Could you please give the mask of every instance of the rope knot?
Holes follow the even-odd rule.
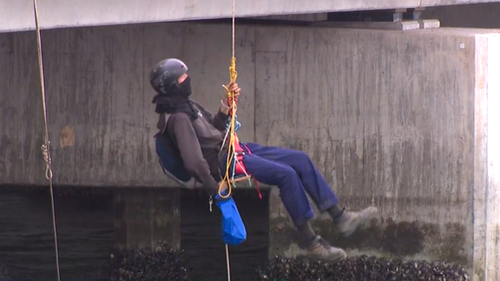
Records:
[[[41,148],[44,159],[44,160],[46,163],[46,169],[45,176],[47,180],[51,180],[53,176],[53,173],[51,167],[51,159],[49,151],[50,145],[50,141],[45,142],[47,143],[42,144]]]
[[[231,64],[229,68],[229,71],[230,81],[234,83],[236,81],[238,74],[236,68],[236,59],[237,58],[233,57],[231,59]]]

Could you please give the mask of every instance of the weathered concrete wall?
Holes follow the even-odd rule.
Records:
[[[486,197],[487,201],[486,210],[486,221],[487,227],[486,239],[487,254],[486,263],[487,271],[487,279],[500,280],[500,207],[498,203],[500,200],[500,147],[500,125],[497,120],[500,120],[500,111],[496,110],[500,107],[500,79],[497,78],[500,76],[500,36],[493,38],[488,38],[488,63],[487,61],[488,70],[488,146],[487,144],[488,154],[487,161],[483,161],[483,166],[488,171],[487,180]]]
[[[491,53],[480,53],[489,63],[478,63],[478,47],[487,47],[489,43],[476,39],[476,31],[436,30],[432,31],[400,32],[294,29],[256,29],[256,141],[264,143],[297,148],[308,152],[340,196],[342,204],[351,209],[359,209],[373,203],[380,207],[383,220],[349,239],[340,239],[325,215],[315,222],[317,230],[335,244],[350,249],[352,253],[366,252],[382,255],[448,260],[465,264],[474,270],[477,280],[495,280],[499,247],[492,244],[500,238],[492,232],[498,228],[498,214],[483,196],[485,191],[496,192],[498,184],[484,185],[475,178],[475,169],[488,170],[484,154],[474,156],[475,115],[483,113],[474,107],[475,102],[487,102],[484,96],[473,96],[484,85],[477,80],[476,71],[499,64]],[[292,255],[300,252],[292,242],[293,237],[288,217],[276,191],[271,202],[271,255],[283,252]],[[489,95],[496,95],[498,90],[488,89]],[[476,225],[482,225],[487,232],[476,229]],[[490,275],[483,279],[486,266]],[[487,132],[497,127],[486,125]],[[486,242],[491,246],[481,252]],[[484,212],[490,213],[489,217],[481,217]],[[489,257],[491,264],[482,262]],[[484,183],[492,179],[485,177]]]
[[[480,4],[458,5],[439,7],[428,7],[423,13],[423,17],[431,19],[439,19],[442,27],[456,27],[479,28],[500,28],[500,3],[482,3]]]
[[[491,31],[471,30],[420,30],[408,32],[318,28],[279,28],[238,26],[237,33],[238,80],[244,91],[239,119],[243,122],[242,139],[297,148],[309,153],[348,208],[357,209],[373,203],[381,208],[382,221],[349,239],[338,238],[326,217],[316,221],[314,226],[335,245],[381,255],[452,260],[474,268],[477,280],[496,280],[489,277],[498,275],[499,240],[498,180],[495,173],[498,156],[491,140],[496,140],[495,110],[484,110],[497,106],[498,85],[494,84],[499,63],[494,51],[498,49]],[[43,33],[50,129],[56,184],[140,186],[174,186],[160,170],[152,142],[157,118],[150,101],[154,93],[147,84],[147,73],[158,60],[171,56],[181,57],[189,64],[194,85],[194,98],[216,111],[222,91],[221,84],[227,82],[230,53],[230,26],[183,24],[163,24],[47,31]],[[35,34],[31,33],[0,34],[0,69],[8,69],[0,77],[0,133],[0,183],[45,184],[41,146],[44,137],[36,56]],[[271,201],[271,254],[282,252],[294,254],[293,230],[275,189]]]
[[[86,0],[37,0],[41,25],[43,29],[69,27],[96,26],[137,23],[166,22],[203,19],[228,18],[232,16],[232,0],[205,1],[197,0],[177,1],[173,0],[159,1],[146,0],[142,1],[128,1],[110,0],[106,1]],[[475,3],[498,2],[498,0],[360,0],[355,1],[343,0],[316,0],[304,5],[304,1],[276,0],[271,1],[265,0],[236,1],[236,16],[241,17],[317,13],[343,11],[408,8]],[[34,24],[33,0],[0,0],[0,32],[18,31],[34,29]]]
[[[277,145],[291,146],[308,152],[320,167],[326,178],[337,191],[344,205],[355,209],[374,203],[381,208],[382,217],[393,219],[399,223],[417,221],[423,225],[410,226],[422,240],[430,234],[423,232],[425,227],[432,227],[440,241],[450,240],[440,236],[446,222],[459,228],[451,233],[465,242],[469,221],[467,209],[469,192],[473,178],[473,132],[474,52],[474,38],[441,33],[413,33],[334,30],[288,30],[261,31],[274,36],[262,36],[257,32],[257,108],[256,133],[257,141]],[[381,245],[386,253],[395,250],[405,254],[424,253],[433,257],[441,256],[446,245],[440,246],[437,253],[425,253],[425,243],[418,247],[413,243],[405,249],[405,243],[393,248],[394,240]],[[466,259],[469,254],[447,245],[453,257]],[[273,69],[271,79],[264,76],[267,69]],[[381,228],[380,235],[395,235]],[[376,239],[370,247],[379,247],[380,240]],[[467,49],[459,49],[460,43],[466,43]],[[275,99],[280,101],[279,107],[275,108]],[[279,45],[274,42],[288,42]]]
[[[159,165],[153,141],[158,117],[151,102],[154,92],[149,85],[148,79],[149,71],[161,60],[168,57],[182,57],[188,65],[193,82],[193,97],[215,113],[218,108],[224,90],[221,84],[229,82],[228,68],[231,56],[231,28],[224,26],[173,25],[171,29],[163,25],[152,26],[135,26],[47,31],[43,33],[49,127],[51,138],[55,183],[93,186],[111,185],[134,186],[176,186],[163,173]],[[0,183],[45,184],[44,172],[45,168],[40,148],[43,141],[43,121],[36,48],[36,38],[33,32],[28,33],[6,34],[0,35],[0,68],[9,71],[0,78],[2,92],[1,101]],[[238,118],[244,124],[239,134],[243,140],[253,140],[254,106],[253,93],[254,82],[253,43],[253,29],[240,27],[238,33],[237,68],[239,72],[238,82],[243,89],[248,89],[240,102],[246,109],[239,112]]]
[[[499,148],[500,138],[500,126],[496,120],[500,120],[500,114],[498,110],[500,103],[500,82],[498,78],[500,74],[500,35],[494,36],[478,36],[476,43],[476,71],[475,110],[475,123],[474,194],[474,217],[473,221],[474,231],[474,272],[479,280],[500,280],[500,209],[498,205],[500,201],[500,182],[499,178],[500,172],[500,152]]]

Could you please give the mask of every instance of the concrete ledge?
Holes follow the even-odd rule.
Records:
[[[420,23],[417,21],[402,21],[398,22],[326,22],[316,23],[312,26],[330,27],[335,28],[343,28],[364,29],[390,30],[401,30],[403,31],[420,29]]]
[[[417,20],[413,21],[408,21],[386,22],[341,22],[327,21],[312,23],[311,26],[321,27],[344,28],[362,29],[385,30],[399,30],[404,31],[411,30],[424,29],[439,28],[440,24],[439,20]]]
[[[420,24],[420,28],[423,29],[428,29],[439,28],[440,26],[440,21],[435,19],[430,19],[428,20],[419,20],[418,23]]]

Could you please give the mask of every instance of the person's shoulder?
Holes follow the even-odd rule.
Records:
[[[181,123],[185,124],[185,122],[187,122],[191,123],[191,119],[190,118],[186,113],[182,112],[178,112],[170,115],[168,120],[167,125],[169,127],[175,127],[175,125]]]
[[[212,113],[209,111],[203,106],[199,103],[193,100],[191,100],[191,101],[193,105],[205,118],[212,119]]]

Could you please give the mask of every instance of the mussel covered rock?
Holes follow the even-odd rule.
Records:
[[[358,281],[367,280],[378,281],[395,280],[456,281],[469,280],[468,274],[464,268],[442,262],[415,261],[391,260],[383,258],[369,257],[364,256],[351,257],[335,264],[317,261],[313,262],[304,258],[292,259],[280,257],[276,257],[272,260],[264,267],[259,270],[259,280],[276,280],[327,281],[334,281],[338,280],[349,281]]]
[[[175,251],[162,244],[155,247],[154,250],[141,250],[143,249],[125,251],[117,254],[114,258],[112,269],[112,276],[111,280],[129,281],[175,280],[188,280],[188,273],[186,267],[186,254],[182,251]]]

